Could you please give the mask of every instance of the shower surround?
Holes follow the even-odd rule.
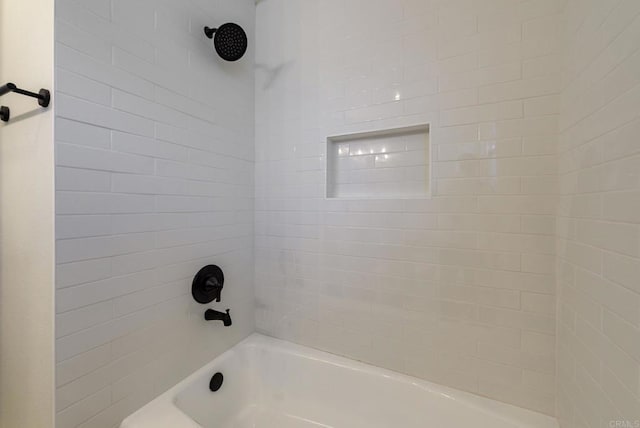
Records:
[[[557,201],[557,157],[560,32],[564,1],[306,0],[268,0],[257,4],[256,55],[256,303],[258,331],[549,414],[554,414],[555,332],[555,216]],[[433,198],[364,200],[324,198],[326,137],[424,124],[431,126]]]
[[[596,427],[640,420],[640,304],[639,147],[638,143],[640,2],[628,0],[56,0],[55,46],[56,256],[56,428],[115,428],[122,419],[255,331],[555,416],[563,428]],[[326,198],[327,138],[402,128],[424,129],[429,129],[430,155],[421,165],[430,167],[430,198],[392,198],[394,182],[384,184],[386,199]],[[203,320],[204,307],[190,299],[191,278],[202,266],[213,263],[223,267],[226,280],[218,310],[231,309],[232,327]],[[223,63],[201,29],[235,21],[247,31],[250,49],[238,63]],[[385,162],[397,171],[412,163],[400,144]],[[376,147],[360,144],[363,154],[351,164],[375,165]],[[383,171],[353,170],[361,182],[378,180]]]

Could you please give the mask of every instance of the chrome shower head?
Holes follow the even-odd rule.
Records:
[[[226,61],[238,61],[245,53],[248,46],[248,41],[245,31],[238,25],[234,23],[226,23],[217,28],[204,27],[204,31],[207,37],[214,40],[214,46],[219,56]]]

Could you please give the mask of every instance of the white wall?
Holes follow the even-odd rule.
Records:
[[[640,1],[584,1],[572,0],[567,7],[566,55],[564,59],[559,163],[561,198],[558,227],[558,278],[559,300],[558,335],[558,414],[562,427],[603,427],[636,426],[640,425],[640,142]]]
[[[54,285],[53,106],[45,110],[39,107],[36,100],[11,93],[0,98],[0,104],[11,108],[12,119],[8,123],[0,122],[0,427],[41,428],[53,427],[54,387],[53,347]],[[52,3],[33,0],[0,0],[0,85],[12,82],[26,89],[37,91],[41,88],[53,89],[53,48],[54,12]]]
[[[257,326],[260,331],[550,414],[554,414],[555,330],[555,251],[557,100],[559,89],[558,34],[565,2],[561,0],[262,0],[257,7],[256,148],[256,270]],[[324,199],[324,157],[326,136],[428,123],[432,124],[434,199],[349,201]]]
[[[110,428],[118,425],[122,418],[253,331],[253,157],[253,46],[240,62],[228,65],[218,58],[202,27],[232,21],[242,24],[253,41],[254,5],[251,0],[91,0],[58,0],[56,14],[56,65],[57,93],[56,136],[57,262],[56,301],[57,427]],[[222,303],[207,306],[194,303],[190,292],[192,278],[202,265],[219,264],[226,274]],[[230,308],[234,326],[226,328],[219,322],[204,322],[205,307]]]

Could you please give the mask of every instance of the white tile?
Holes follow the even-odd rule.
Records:
[[[56,315],[56,337],[62,337],[107,321],[114,317],[114,313],[113,302],[109,301],[83,307],[77,310],[67,312]]]
[[[484,122],[519,118],[523,116],[523,108],[522,101],[512,101],[500,103],[489,104],[444,111],[441,114],[440,122],[442,126],[447,126],[467,124],[479,122]]]
[[[67,71],[63,69],[59,69],[56,76],[57,91],[68,94],[96,103],[102,104],[107,106],[111,104],[111,87]]]
[[[111,52],[110,45],[93,34],[79,29],[59,20],[56,23],[56,41],[88,55],[102,62],[109,62],[111,57]]]
[[[111,260],[107,258],[98,259],[62,264],[58,264],[56,272],[56,287],[60,288],[98,280],[108,278],[111,274]]]
[[[82,191],[105,192],[109,191],[111,184],[111,178],[110,173],[102,171],[97,171],[63,167],[56,167],[56,189],[68,191]]]
[[[102,236],[111,234],[111,220],[109,216],[103,215],[91,216],[77,215],[62,215],[56,217],[56,240],[85,237],[89,237]]]
[[[78,122],[58,117],[56,119],[56,140],[59,141],[105,149],[110,147],[110,133],[108,129],[85,123]]]
[[[59,191],[56,196],[57,210],[59,215],[66,214],[114,214],[125,213],[123,214],[153,212],[155,205],[155,201],[153,196],[149,195],[131,195],[107,193],[73,192]]]
[[[71,406],[56,414],[56,425],[62,428],[71,428],[76,426],[107,407],[111,404],[111,392],[109,387],[107,387],[90,396],[87,397]]]
[[[140,234],[118,235],[113,235],[98,237],[58,240],[56,246],[58,263],[63,263],[99,258],[121,254],[133,253],[139,251],[148,250],[154,247],[154,238],[152,233],[138,233]]]
[[[116,109],[130,113],[160,122],[185,128],[187,123],[185,114],[171,108],[119,90],[113,90],[112,95],[112,106]]]
[[[640,261],[636,258],[632,258],[613,253],[606,252],[604,255],[604,276],[608,279],[622,285],[635,292],[640,294],[640,284],[637,279],[640,277]]]
[[[188,149],[180,146],[155,139],[142,137],[130,134],[114,131],[112,131],[112,148],[117,151],[131,153],[158,158],[178,160],[186,160]]]
[[[73,380],[97,369],[107,364],[110,360],[110,345],[106,344],[70,359],[61,362],[56,365],[56,386],[58,387],[68,383]]]
[[[56,68],[68,70],[104,84],[152,99],[154,89],[151,83],[143,79],[122,70],[109,64],[98,61],[61,43],[56,43]]]
[[[102,127],[109,128],[141,135],[152,136],[154,132],[153,123],[149,120],[124,112],[114,110],[104,106],[77,99],[60,93],[57,98],[57,106],[60,110],[59,117],[63,117],[77,121],[91,123]]]

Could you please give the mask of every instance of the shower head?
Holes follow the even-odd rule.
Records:
[[[247,49],[248,43],[247,37],[245,31],[238,25],[234,23],[226,23],[217,28],[204,27],[204,31],[207,37],[214,40],[214,46],[220,57],[227,61],[237,61],[244,55]]]

